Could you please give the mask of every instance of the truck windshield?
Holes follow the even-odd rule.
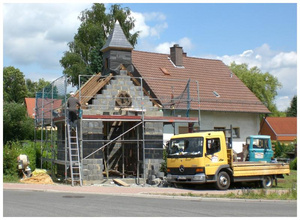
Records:
[[[184,138],[172,139],[169,144],[168,153],[168,157],[202,157],[203,153],[203,137],[196,137],[194,138]]]

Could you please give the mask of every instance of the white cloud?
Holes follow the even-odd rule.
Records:
[[[289,96],[280,96],[278,97],[277,97],[275,101],[276,103],[276,105],[278,109],[283,111],[287,110],[288,107],[290,107],[291,101],[291,99],[294,97],[290,98]]]
[[[162,21],[166,20],[166,17],[163,13],[159,12],[151,12],[149,13],[144,13],[145,20],[148,21]]]
[[[186,37],[179,39],[178,42],[173,42],[175,41],[169,42],[165,42],[160,44],[154,48],[154,52],[161,53],[170,53],[170,47],[171,47],[175,44],[179,44],[179,46],[183,47],[183,51],[186,52],[190,50],[194,47],[190,39]]]
[[[194,46],[193,45],[190,39],[186,37],[183,38],[178,41],[180,46],[182,46],[184,51],[185,52],[189,50],[193,49]]]
[[[156,48],[155,46],[154,52],[161,53],[169,53],[170,51],[170,47],[171,47],[176,43],[174,42],[166,42],[159,44]]]
[[[248,50],[244,51],[240,56],[243,57],[249,57],[253,54],[253,50]]]
[[[137,31],[141,31],[139,37],[142,38],[151,37],[155,37],[159,38],[160,37],[160,33],[164,31],[168,26],[167,22],[164,22],[166,18],[164,14],[158,12],[146,13],[145,14],[136,12],[131,12],[132,16],[135,20],[135,27],[131,32],[133,33]],[[152,22],[150,21],[155,21],[155,25],[153,27],[147,24]]]
[[[256,48],[252,50],[247,50],[239,54],[234,55],[214,56],[210,55],[205,57],[212,58],[216,58],[222,60],[226,65],[230,65],[230,63],[234,62],[238,64],[247,63],[249,68],[256,66],[263,72],[268,72],[277,78],[282,85],[282,88],[278,90],[278,94],[275,101],[276,101],[277,108],[281,111],[285,111],[289,107],[291,99],[297,94],[297,53],[293,51],[287,52],[277,51],[273,51],[266,43],[260,47]]]
[[[4,65],[6,59],[15,64],[30,65],[37,62],[40,67],[54,69],[59,67],[59,61],[63,54],[62,53],[68,49],[67,43],[73,40],[74,35],[77,31],[80,24],[78,17],[81,11],[91,7],[91,4],[45,4],[41,3],[37,4],[25,3],[21,4],[3,4],[3,45]]]
[[[139,37],[143,38],[149,36],[150,32],[150,28],[145,22],[145,18],[143,14],[141,13],[136,12],[132,12],[131,14],[133,18],[134,16],[135,22],[135,28],[132,30],[130,31],[133,33],[139,31],[140,31]]]

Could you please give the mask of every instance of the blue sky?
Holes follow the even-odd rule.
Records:
[[[284,110],[288,107],[293,96],[297,94],[297,6],[296,1],[288,1],[289,3],[266,4],[262,3],[239,3],[235,4],[225,3],[136,3],[121,3],[122,7],[130,7],[132,15],[136,20],[136,30],[142,31],[135,49],[145,51],[164,53],[169,53],[169,47],[176,43],[183,47],[188,56],[205,58],[218,59],[229,65],[233,60],[237,63],[247,63],[250,67],[257,66],[264,72],[268,72],[277,77],[283,86],[278,92],[276,99],[276,104],[279,110]],[[2,3],[3,13],[3,66],[13,66],[20,69],[24,73],[25,77],[35,81],[41,78],[51,81],[63,75],[59,62],[64,52],[68,50],[67,42],[72,41],[80,22],[77,18],[81,11],[91,8],[92,3],[60,3],[48,4],[44,3],[36,4],[22,3],[18,4]],[[106,4],[108,9],[110,4]]]

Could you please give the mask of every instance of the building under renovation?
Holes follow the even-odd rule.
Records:
[[[82,110],[76,132],[71,132],[66,115],[67,109],[65,104],[67,99],[67,90],[65,85],[63,100],[59,108],[50,107],[51,115],[51,128],[57,128],[57,149],[52,149],[51,160],[55,166],[57,175],[64,176],[65,180],[71,178],[72,183],[89,184],[98,183],[109,177],[120,178],[135,178],[139,181],[150,181],[153,176],[161,176],[160,168],[163,161],[163,154],[164,144],[171,135],[190,131],[194,128],[211,129],[229,128],[233,124],[233,145],[242,142],[246,134],[257,134],[259,127],[259,114],[266,114],[270,112],[257,98],[229,69],[222,61],[188,57],[178,44],[170,48],[170,54],[163,54],[135,51],[126,38],[119,23],[117,21],[115,26],[102,49],[104,66],[103,72],[92,76],[79,76],[79,89],[75,95],[80,101]],[[56,100],[53,95],[47,98],[43,95],[41,99]],[[39,109],[45,111],[45,106],[36,105],[36,111]],[[40,121],[41,113],[36,112],[36,120]],[[52,92],[58,90],[54,85]],[[39,126],[45,126],[41,122]]]

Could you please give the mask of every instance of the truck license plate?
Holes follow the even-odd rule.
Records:
[[[259,159],[263,159],[264,158],[264,154],[262,153],[255,153],[255,158]]]
[[[186,177],[184,176],[178,176],[177,179],[180,180],[186,180]]]

